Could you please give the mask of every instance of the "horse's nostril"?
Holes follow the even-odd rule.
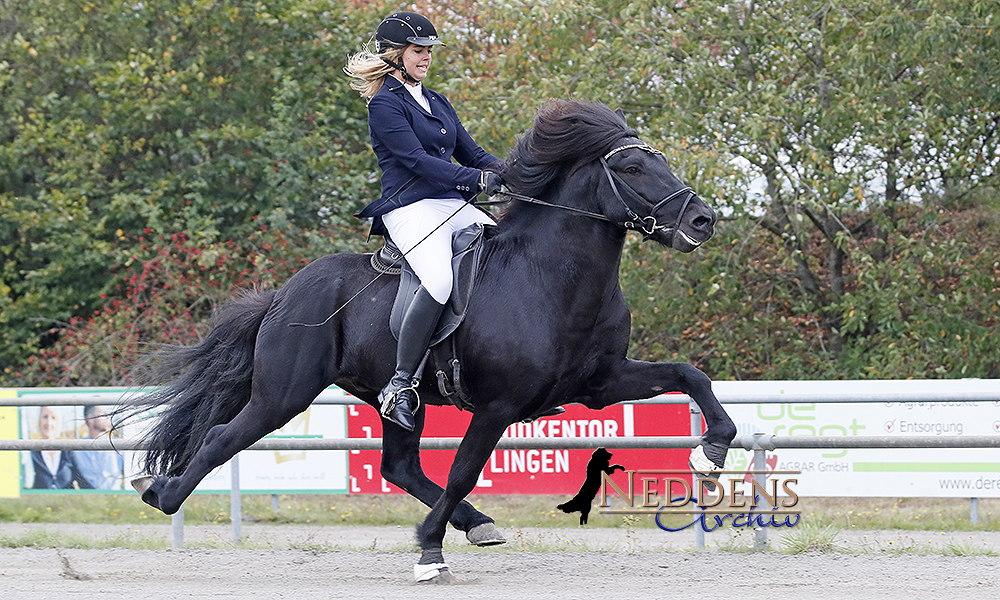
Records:
[[[711,229],[714,223],[714,219],[706,216],[697,216],[692,222],[693,227],[699,230],[706,230]]]

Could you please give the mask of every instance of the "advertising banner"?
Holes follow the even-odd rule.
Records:
[[[688,405],[617,405],[597,412],[578,405],[567,406],[564,414],[527,423],[517,423],[508,428],[503,437],[525,438],[616,437],[690,435],[690,417]],[[574,494],[579,488],[594,448],[586,449],[494,449],[472,494]],[[350,451],[350,493],[404,493],[382,478],[379,467],[381,458],[379,451]],[[621,464],[627,469],[641,468],[686,469],[689,450],[633,449],[626,450],[612,449],[612,462]],[[463,437],[472,415],[452,407],[428,406],[424,437]],[[348,431],[350,437],[381,437],[381,420],[375,410],[366,406],[348,406]],[[455,454],[454,450],[430,450],[421,452],[421,465],[430,479],[444,486]]]
[[[0,498],[11,498],[18,497],[20,493],[18,452],[0,452]],[[18,407],[0,407],[0,439],[15,439],[19,438],[18,425]],[[0,390],[0,398],[17,398],[17,393],[13,390]]]
[[[995,449],[973,448],[963,449],[882,448],[878,449],[779,449],[767,454],[768,470],[799,470],[797,491],[801,496],[843,497],[1000,497],[1000,457]],[[727,404],[726,409],[737,425],[739,435],[759,432],[785,436],[945,436],[1000,435],[1000,402],[888,402],[845,403]],[[737,470],[750,469],[751,452],[731,452],[726,468]],[[850,398],[849,384],[870,392],[873,382],[828,382]],[[787,393],[816,388],[818,382],[782,382]],[[897,386],[916,385],[927,386],[933,382],[897,382]]]
[[[325,451],[246,451],[239,454],[239,466],[240,488],[245,493],[347,493],[348,460],[346,451]],[[346,407],[342,405],[313,405],[282,428],[271,434],[266,438],[302,439],[306,438],[341,439],[346,438]],[[199,486],[196,492],[228,492],[231,487],[231,469],[228,462],[205,478]]]
[[[131,452],[75,450],[71,451],[34,451],[9,454],[13,459],[12,478],[4,476],[4,463],[0,461],[0,495],[51,493],[96,493],[133,492],[129,482],[141,472],[139,463],[142,453]],[[253,451],[240,453],[240,488],[247,493],[347,493],[347,451]],[[111,428],[111,416],[114,400],[103,406],[40,406],[12,407],[12,429],[4,438],[39,439],[94,439],[105,436]],[[275,438],[345,438],[347,430],[345,405],[314,405],[268,437]],[[214,471],[202,481],[195,492],[228,492],[231,487],[231,469],[229,463]],[[151,421],[140,420],[122,425],[117,424],[111,434],[113,438],[136,438]],[[40,389],[34,391],[22,390],[19,397],[27,397],[33,394],[60,395],[87,397],[87,393],[70,389]],[[0,412],[0,430],[5,426],[4,413]],[[109,391],[124,395],[125,390],[118,389]],[[17,390],[1,390],[5,393],[17,394]]]
[[[925,398],[949,393],[955,382],[943,381],[715,382],[716,391],[737,426],[739,436],[759,432],[784,436],[937,436],[1000,435],[1000,402],[994,400],[950,402],[907,402],[893,400],[893,394],[921,390]],[[780,448],[767,454],[767,470],[797,473],[796,492],[802,496],[939,497],[1000,497],[1000,459],[994,449],[827,449],[797,450]],[[240,487],[247,493],[403,493],[381,477],[379,451],[321,451],[299,452],[251,451],[240,454]],[[0,453],[0,496],[59,492],[82,493],[131,491],[128,481],[138,473],[137,453],[97,451]],[[571,404],[562,415],[510,426],[503,437],[537,439],[579,437],[690,436],[690,413],[687,405],[636,404],[614,406],[598,412]],[[498,449],[491,454],[473,494],[575,494],[594,448],[570,450]],[[117,400],[109,399],[106,406],[72,406],[58,401],[49,406],[0,407],[0,437],[7,439],[86,439],[104,435],[110,425],[107,413]],[[369,406],[316,404],[270,437],[380,438],[383,425],[377,412]],[[686,470],[689,450],[612,450],[611,462],[630,470]],[[473,415],[451,407],[428,407],[424,437],[462,437]],[[49,389],[0,390],[9,397],[56,394],[76,398],[118,398],[124,389],[93,390]],[[421,464],[432,481],[445,484],[455,451],[429,450],[421,452]],[[229,491],[231,470],[227,465],[213,471],[197,491]],[[733,448],[725,467],[748,482],[751,453]],[[887,401],[839,403],[823,402],[818,396],[846,399],[863,394]],[[113,435],[128,439],[138,437],[142,422],[117,429]],[[743,404],[734,401],[754,401],[755,395],[779,402]],[[323,395],[347,395],[333,387]],[[780,402],[785,395],[795,402]]]

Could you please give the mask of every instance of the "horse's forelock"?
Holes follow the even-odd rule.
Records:
[[[633,129],[629,128],[622,117],[602,104],[593,104],[553,99],[538,109],[533,126],[519,137],[507,161],[508,167],[504,179],[509,188],[521,194],[530,195],[540,194],[566,166],[594,160],[610,151],[620,139],[637,135]]]

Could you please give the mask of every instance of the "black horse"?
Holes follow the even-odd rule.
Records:
[[[736,428],[715,397],[708,376],[687,363],[646,363],[626,358],[631,319],[618,282],[621,254],[628,229],[681,252],[691,252],[713,235],[716,214],[671,172],[663,155],[642,142],[621,113],[600,105],[552,100],[538,110],[533,127],[518,139],[503,177],[514,200],[483,240],[480,268],[465,320],[454,335],[465,388],[474,406],[474,416],[456,454],[445,489],[430,481],[421,470],[418,447],[424,420],[423,405],[417,411],[413,433],[384,421],[381,475],[432,508],[416,532],[423,553],[415,570],[416,580],[451,580],[440,550],[448,521],[480,546],[505,541],[491,519],[464,501],[507,426],[571,402],[595,409],[676,390],[688,394],[699,404],[709,427],[692,455],[692,467],[702,474],[721,468]],[[395,343],[387,325],[398,279],[383,276],[357,295],[374,277],[369,255],[328,255],[307,265],[278,290],[252,291],[218,310],[212,331],[200,345],[169,349],[155,371],[164,387],[145,397],[145,407],[162,407],[163,418],[149,431],[145,467],[150,474],[133,482],[145,502],[171,515],[209,472],[306,409],[323,389],[334,384],[377,408],[377,393],[393,374]],[[429,377],[418,390],[423,404],[447,404]],[[295,327],[291,324],[325,322],[323,327]]]

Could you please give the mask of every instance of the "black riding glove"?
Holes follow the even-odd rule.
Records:
[[[502,178],[496,173],[488,171],[482,171],[480,179],[480,192],[485,192],[488,196],[492,196],[499,192],[503,183]]]

